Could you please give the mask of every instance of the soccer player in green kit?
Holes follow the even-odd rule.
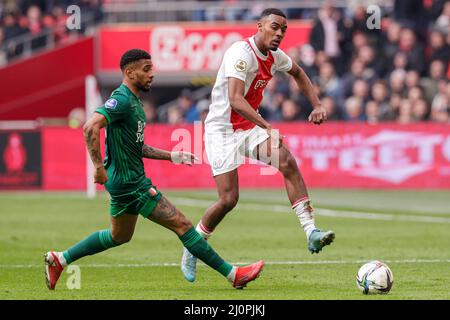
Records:
[[[195,229],[190,221],[163,196],[145,175],[142,158],[164,160],[191,165],[196,158],[193,154],[186,152],[171,152],[154,148],[144,143],[145,114],[139,96],[140,91],[149,91],[153,77],[153,66],[149,52],[138,49],[133,49],[124,53],[119,64],[123,74],[123,82],[111,95],[104,105],[98,108],[83,127],[86,145],[95,168],[94,181],[105,186],[111,197],[110,206],[110,229],[97,231],[63,252],[52,251],[45,253],[45,272],[47,285],[50,290],[54,290],[57,282],[64,268],[69,264],[87,255],[92,255],[123,244],[131,240],[139,214],[148,219],[174,232],[189,251],[206,264],[220,273],[230,281],[235,288],[243,288],[249,282],[258,277],[264,265],[263,260],[244,267],[233,266],[223,260]],[[100,129],[106,127],[106,155],[103,162],[100,150]]]

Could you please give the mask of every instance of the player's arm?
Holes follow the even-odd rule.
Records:
[[[327,120],[326,110],[322,105],[314,90],[314,88],[309,78],[301,67],[296,63],[292,61],[292,68],[288,72],[295,80],[302,94],[306,96],[310,102],[313,107],[313,110],[309,116],[308,120],[316,124],[321,124],[322,122]]]
[[[103,165],[103,162],[100,150],[100,129],[106,126],[107,122],[106,118],[102,114],[95,112],[92,116],[85,124],[83,127],[83,131],[86,145],[92,161],[95,167],[94,182],[98,183],[103,185],[108,180],[106,171]]]
[[[231,108],[236,112],[246,119],[264,129],[269,130],[271,129],[271,125],[260,116],[251,106],[247,101],[244,96],[245,88],[245,82],[239,79],[232,77],[228,77],[228,92],[230,104]]]
[[[193,154],[188,152],[180,151],[175,151],[171,152],[164,150],[152,147],[148,145],[144,144],[142,148],[142,157],[145,158],[160,160],[169,160],[174,163],[178,164],[182,163],[191,166],[194,162],[194,161],[199,159]]]

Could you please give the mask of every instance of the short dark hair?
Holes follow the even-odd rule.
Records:
[[[151,59],[151,57],[149,53],[144,50],[138,49],[133,49],[126,51],[122,56],[120,62],[120,67],[122,71],[131,63],[138,61],[141,59]]]
[[[285,19],[286,17],[286,16],[281,10],[274,8],[267,8],[261,13],[260,18],[260,19],[266,16],[268,16],[272,14],[284,17]]]

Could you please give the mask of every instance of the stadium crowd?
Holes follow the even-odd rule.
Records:
[[[419,121],[450,122],[450,86],[449,82],[450,34],[450,0],[395,0],[392,9],[383,8],[380,29],[368,29],[366,22],[369,15],[364,6],[351,6],[344,8],[334,8],[330,2],[318,9],[286,9],[287,19],[313,19],[313,26],[308,43],[287,52],[305,71],[311,79],[323,104],[327,108],[329,120],[362,121],[373,123],[384,121],[407,123]],[[66,27],[67,15],[65,8],[73,3],[80,6],[82,11],[90,14],[80,16],[96,23],[102,21],[102,4],[113,0],[21,0],[17,1],[3,0],[0,6],[0,66],[21,53],[25,47],[7,40],[25,34],[39,34],[44,30],[50,30],[56,42],[64,42],[72,35]],[[280,73],[268,83],[259,112],[269,121],[293,121],[306,119],[313,108],[298,89],[292,78]],[[174,103],[163,111],[149,101],[144,101],[149,121],[174,123],[191,122],[205,119],[208,110],[209,97],[197,100],[189,90],[184,89]],[[263,8],[258,1],[247,11],[232,10],[237,0],[224,0],[229,10],[199,10],[194,12],[193,20],[255,20]],[[48,37],[35,37],[31,42],[32,49],[45,46]],[[76,32],[83,32],[87,24],[82,22],[82,29]]]
[[[74,35],[85,32],[88,25],[97,23],[102,20],[102,6],[100,0],[51,0],[47,1],[41,0],[2,0],[0,3],[0,66],[5,65],[9,61],[21,55],[25,49],[28,41],[24,38],[29,38],[29,50],[34,51],[46,47],[49,42],[62,43],[69,40]],[[77,5],[83,13],[80,17],[80,29],[70,30],[66,27],[66,22],[69,16],[66,9],[71,5]]]
[[[450,52],[450,1],[396,0],[392,12],[383,13],[380,29],[368,29],[366,23],[368,16],[365,6],[359,6],[342,10],[327,4],[317,11],[308,43],[287,52],[305,71],[312,81],[323,104],[328,111],[328,120],[361,121],[376,123],[386,121],[402,123],[410,123],[420,121],[430,121],[442,123],[450,123],[450,70],[449,66]],[[279,74],[269,82],[264,94],[264,99],[259,110],[263,117],[270,121],[289,121],[306,120],[312,108],[309,102],[300,92],[292,78],[283,74]],[[150,121],[160,121],[172,123],[189,122],[204,119],[207,113],[209,101],[205,98],[197,102],[187,90],[183,90],[176,103],[168,108],[167,116],[158,118],[158,113],[154,112],[154,106],[148,105]]]

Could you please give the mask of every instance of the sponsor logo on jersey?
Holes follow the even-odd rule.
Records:
[[[265,80],[258,80],[255,84],[254,89],[256,90],[261,87],[263,88],[264,87],[267,85],[267,81]]]
[[[106,101],[105,106],[108,109],[115,109],[117,107],[118,101],[115,99],[111,98]]]
[[[238,59],[240,60],[237,60],[234,66],[235,68],[238,72],[242,72],[246,70],[247,64],[245,61]]]

